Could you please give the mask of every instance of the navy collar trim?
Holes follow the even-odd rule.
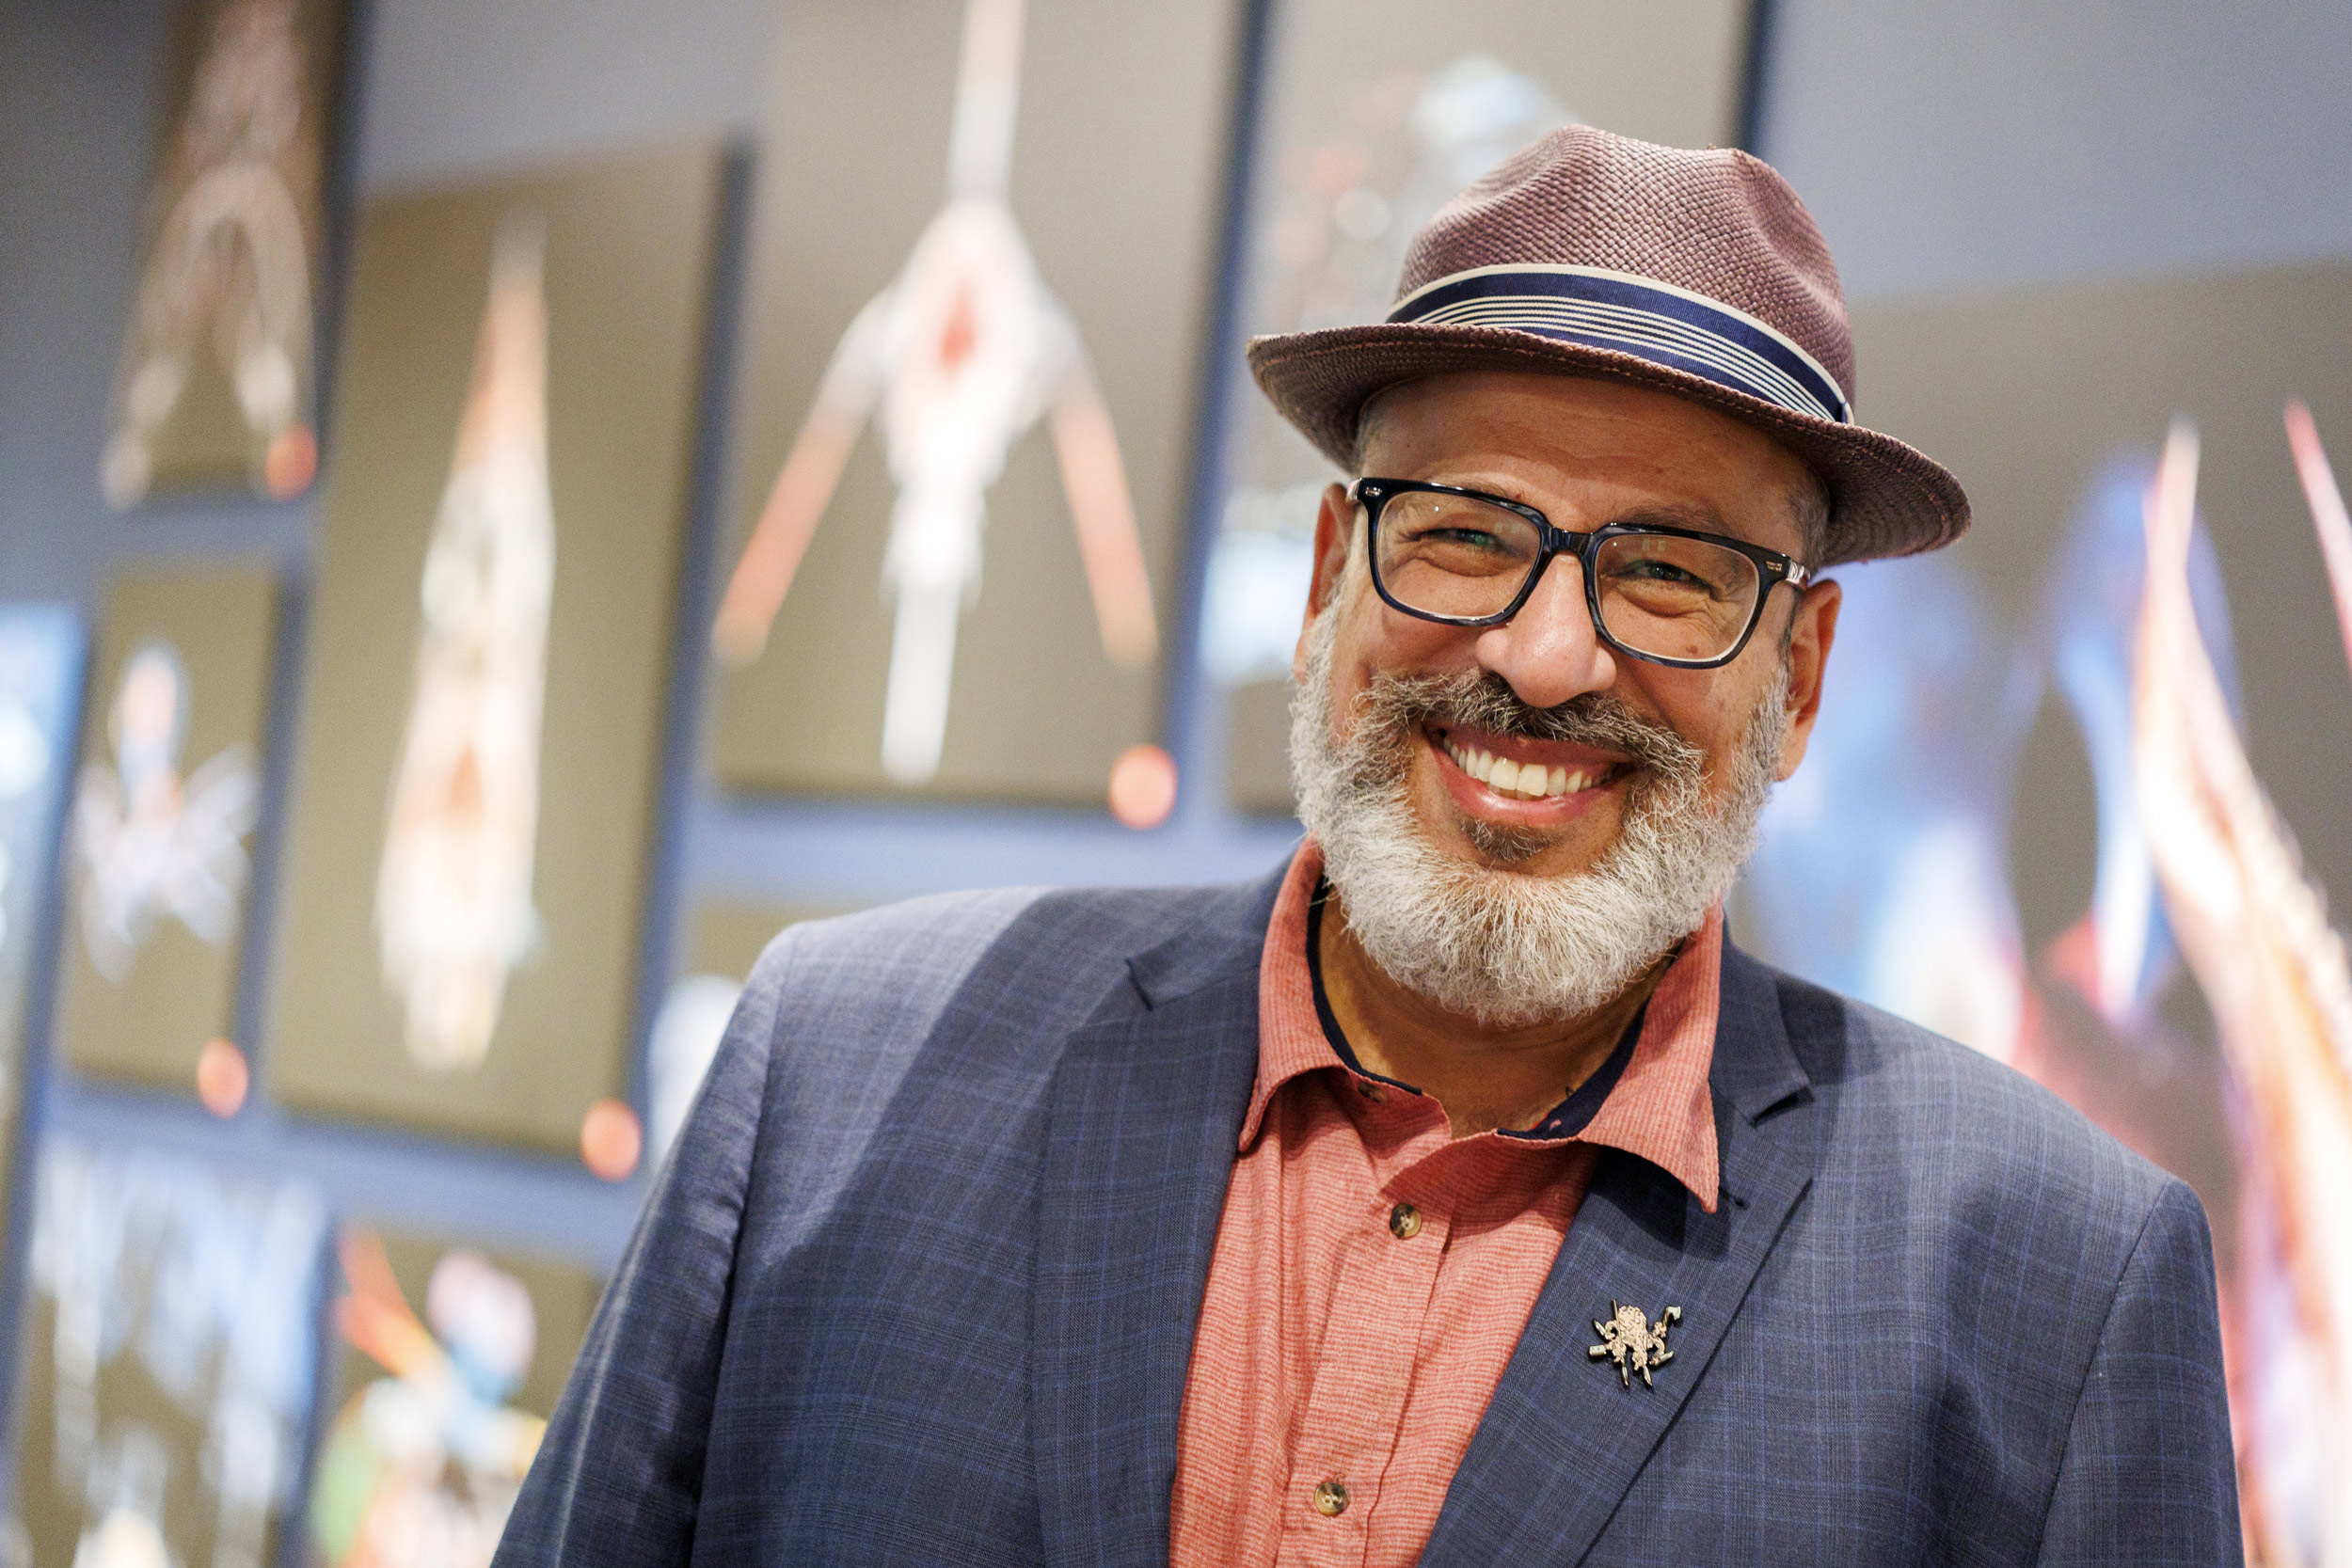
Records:
[[[1647,1008],[1645,1003],[1602,1065],[1531,1130],[1496,1129],[1498,1135],[1525,1142],[1545,1143],[1576,1137],[1590,1124],[1625,1071],[1638,1044]],[[1327,998],[1319,955],[1319,932],[1323,910],[1330,893],[1328,881],[1322,881],[1309,902],[1306,934],[1307,958],[1316,1013],[1327,1039],[1348,1070],[1363,1078],[1420,1098],[1424,1090],[1363,1068],[1347,1040]]]

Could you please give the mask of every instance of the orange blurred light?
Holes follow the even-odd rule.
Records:
[[[1168,817],[1176,800],[1178,785],[1177,765],[1168,752],[1154,745],[1136,745],[1122,752],[1113,765],[1108,786],[1108,802],[1115,819],[1131,829],[1145,830],[1158,826]]]
[[[594,1176],[608,1181],[620,1181],[634,1174],[643,1152],[643,1130],[638,1117],[628,1105],[608,1098],[595,1102],[586,1113],[580,1132],[580,1151],[583,1164]]]
[[[249,1089],[249,1069],[244,1052],[225,1038],[212,1038],[200,1051],[195,1072],[195,1083],[199,1101],[211,1113],[223,1119],[235,1116],[245,1102]]]
[[[279,433],[268,445],[263,461],[263,482],[269,495],[278,499],[290,499],[306,492],[317,471],[318,451],[315,436],[307,425],[296,424]]]

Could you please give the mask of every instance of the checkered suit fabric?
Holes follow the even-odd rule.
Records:
[[[760,962],[686,1132],[658,1182],[510,1522],[498,1564],[1165,1563],[1177,1421],[1191,1337],[1256,1061],[1256,966],[1276,884],[1171,892],[1004,893],[930,900],[789,931]],[[1723,1198],[1710,1215],[1666,1174],[1629,1154],[1607,1153],[1454,1483],[1423,1560],[1435,1563],[2227,1563],[2238,1560],[2236,1510],[2207,1229],[2189,1194],[2023,1078],[1945,1040],[1727,953],[1713,1075]],[[1676,1358],[1646,1391],[1586,1358],[1592,1323],[1612,1297],[1683,1307]]]

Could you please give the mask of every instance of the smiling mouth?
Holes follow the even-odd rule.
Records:
[[[1586,763],[1574,767],[1560,764],[1545,765],[1536,761],[1518,761],[1458,740],[1441,730],[1432,736],[1461,771],[1505,799],[1532,800],[1577,794],[1615,780],[1629,765],[1621,762]]]

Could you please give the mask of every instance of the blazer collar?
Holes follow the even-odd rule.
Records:
[[[1067,1042],[1051,1093],[1041,1182],[1032,1350],[1032,1414],[1041,1530],[1047,1561],[1093,1564],[1166,1564],[1179,1416],[1192,1343],[1258,1054],[1258,966],[1279,875],[1223,891],[1183,931],[1130,958],[1127,977],[1104,997],[1091,1021]]]
[[[1134,990],[1145,1007],[1156,1008],[1199,990],[1244,975],[1255,981],[1268,921],[1290,864],[1287,856],[1282,865],[1263,878],[1215,889],[1204,911],[1174,934],[1128,957],[1127,970]]]
[[[1785,1102],[1810,1090],[1810,1081],[1798,1059],[1786,1029],[1776,973],[1733,945],[1727,934],[1724,945],[1717,1044],[1710,1078],[1711,1087],[1754,1124]]]
[[[1431,1566],[1513,1560],[1579,1561],[1586,1555],[1703,1376],[1768,1255],[1812,1180],[1821,1132],[1809,1085],[1788,1037],[1772,973],[1726,944],[1714,1069],[1710,1074],[1724,1200],[1709,1214],[1666,1174],[1629,1156],[1604,1154],[1516,1352],[1457,1474],[1422,1560]],[[1617,1303],[1640,1307],[1652,1318],[1681,1308],[1668,1338],[1674,1360],[1628,1387],[1612,1363],[1588,1354]]]

